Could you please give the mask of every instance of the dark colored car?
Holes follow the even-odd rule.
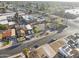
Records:
[[[56,41],[52,39],[53,40],[51,40],[47,43],[50,43]]]
[[[39,47],[39,45],[35,45],[32,47],[37,48]]]

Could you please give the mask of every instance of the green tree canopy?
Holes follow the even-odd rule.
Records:
[[[7,28],[7,26],[5,25],[0,24],[0,30],[6,30]]]

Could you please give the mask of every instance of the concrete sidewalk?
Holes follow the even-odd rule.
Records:
[[[8,45],[0,47],[0,51],[1,50],[11,47],[13,42],[11,41]]]

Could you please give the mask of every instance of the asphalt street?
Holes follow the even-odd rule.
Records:
[[[31,48],[35,45],[38,44],[39,46],[44,44],[48,42],[53,39],[58,39],[63,37],[66,36],[66,32],[61,32],[63,33],[57,33],[54,35],[50,35],[38,40],[33,41],[22,44],[19,46],[13,49],[8,49],[0,50],[0,57],[5,57],[14,55],[14,54],[22,52],[23,48],[27,48],[25,47],[30,48]]]
[[[75,33],[79,33],[79,25],[75,22],[73,21],[77,19],[72,20],[68,19],[67,20],[66,18],[64,23],[69,26],[68,27],[68,28],[64,30],[67,30],[68,33],[74,34]]]
[[[63,31],[63,32],[55,34],[56,35],[50,35],[40,39],[41,40],[35,40],[30,42],[24,43],[13,49],[8,49],[0,50],[0,57],[6,57],[14,55],[14,54],[22,52],[22,49],[28,47],[26,48],[31,48],[35,45],[42,45],[48,42],[53,39],[57,39],[67,36],[65,35],[69,35],[71,32],[71,34],[75,32],[79,32],[78,31],[79,28],[75,25],[76,23],[73,24],[73,21],[67,21],[66,23],[68,26],[68,28]]]

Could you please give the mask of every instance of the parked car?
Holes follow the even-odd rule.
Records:
[[[24,37],[27,39],[25,40],[30,40],[30,37],[28,36]]]
[[[24,37],[26,38],[24,39],[29,40],[35,36],[33,35],[29,35]]]
[[[76,38],[79,38],[79,33],[75,33]]]
[[[39,45],[35,45],[32,47],[37,48],[39,47]]]
[[[52,39],[53,40],[51,40],[47,43],[50,43],[56,41]]]

